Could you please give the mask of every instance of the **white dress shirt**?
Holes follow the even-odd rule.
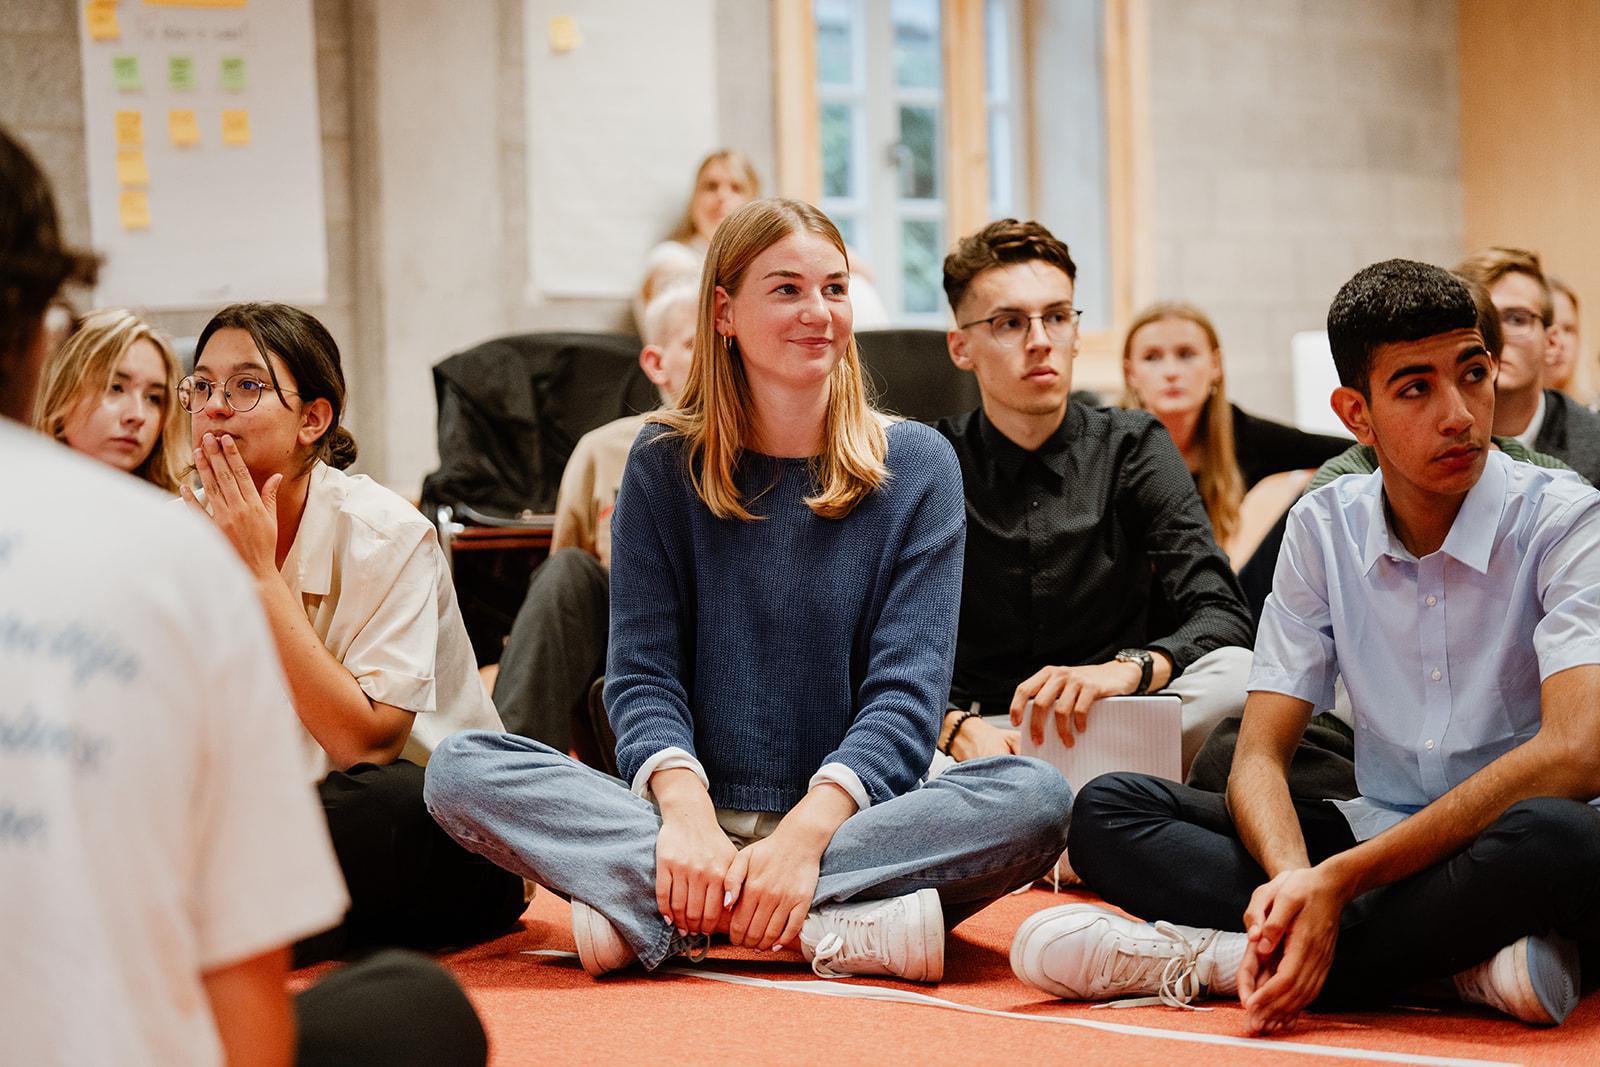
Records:
[[[1259,630],[1248,689],[1283,693],[1322,708],[1333,704],[1335,675],[1342,674],[1353,708],[1358,799],[1340,804],[1359,840],[1371,837],[1433,801],[1499,756],[1533,737],[1541,722],[1540,684],[1555,672],[1600,661],[1600,494],[1570,472],[1542,469],[1491,451],[1479,481],[1468,493],[1442,547],[1419,560],[1403,546],[1387,524],[1381,473],[1345,476],[1302,499],[1293,509]]]

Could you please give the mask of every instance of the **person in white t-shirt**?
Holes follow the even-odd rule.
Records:
[[[327,330],[311,315],[283,304],[236,304],[218,311],[197,339],[194,373],[179,384],[179,401],[193,416],[194,461],[204,492],[182,491],[224,533],[255,580],[304,734],[306,777],[316,780],[353,905],[344,924],[296,948],[302,964],[382,943],[432,947],[476,942],[505,931],[526,908],[522,881],[455,844],[435,825],[422,803],[423,763],[440,740],[461,728],[501,729],[500,719],[483,688],[434,528],[411,504],[367,477],[343,473],[357,453],[352,435],[339,425],[346,391],[337,347]]]
[[[281,674],[247,576],[224,542],[155,490],[24,428],[45,352],[44,311],[64,281],[91,282],[95,260],[60,246],[50,190],[33,161],[0,129],[0,496],[16,505],[0,513],[0,907],[13,920],[0,943],[0,970],[8,981],[0,1015],[6,1061],[30,1064],[376,1062],[440,1052],[454,1062],[484,1062],[483,1032],[459,988],[431,961],[397,953],[340,970],[292,1004],[285,987],[290,942],[339,918],[347,899],[312,792],[297,773],[297,747]],[[373,995],[385,996],[384,1017],[402,1005],[409,1015],[400,1025],[374,1014]]]

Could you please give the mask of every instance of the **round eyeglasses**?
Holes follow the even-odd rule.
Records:
[[[238,413],[247,412],[257,407],[263,394],[270,391],[294,395],[294,391],[279,389],[253,372],[235,373],[220,384],[224,401],[231,412]],[[179,401],[185,410],[193,414],[199,413],[210,401],[219,384],[207,378],[190,375],[179,382],[177,393]]]
[[[957,325],[960,330],[979,325],[987,325],[995,341],[1004,346],[1013,347],[1025,343],[1033,321],[1038,320],[1051,343],[1062,343],[1073,337],[1081,317],[1081,309],[1066,307],[1050,309],[1038,314],[1031,315],[1016,311],[1002,311],[987,318]]]

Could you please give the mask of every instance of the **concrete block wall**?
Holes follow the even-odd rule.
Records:
[[[1152,177],[1148,225],[1154,233],[1154,289],[1140,298],[1192,300],[1213,315],[1223,340],[1230,394],[1245,407],[1286,420],[1292,412],[1288,338],[1298,330],[1322,328],[1331,296],[1356,269],[1381,258],[1401,256],[1450,265],[1463,253],[1461,165],[1455,3],[1451,0],[1148,0],[1150,56],[1149,116]]]

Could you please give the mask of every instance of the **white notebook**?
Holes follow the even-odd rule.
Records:
[[[1126,770],[1181,781],[1182,733],[1181,699],[1172,695],[1103,697],[1090,708],[1086,730],[1074,734],[1074,745],[1069,748],[1060,739],[1052,717],[1046,724],[1043,744],[1033,745],[1026,716],[1021,731],[1020,754],[1046,760],[1061,772],[1075,792],[1100,774]]]

